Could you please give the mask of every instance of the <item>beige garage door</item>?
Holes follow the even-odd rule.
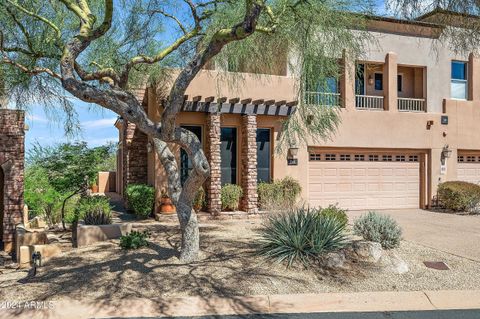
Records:
[[[418,154],[387,154],[316,152],[311,152],[309,164],[309,204],[315,207],[320,206],[324,207],[337,202],[340,207],[352,210],[375,209],[385,209],[418,208],[420,200],[420,167]]]
[[[466,152],[458,151],[458,163],[457,168],[458,180],[478,184],[480,184],[480,157],[479,153]]]

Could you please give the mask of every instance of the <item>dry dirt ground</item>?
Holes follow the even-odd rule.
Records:
[[[404,241],[396,252],[409,264],[410,272],[400,275],[392,274],[368,264],[354,264],[349,271],[327,272],[315,267],[310,269],[296,268],[287,269],[282,265],[266,262],[254,254],[257,230],[261,220],[205,221],[201,227],[201,247],[204,255],[201,261],[191,264],[181,264],[177,257],[177,246],[179,242],[178,226],[173,223],[146,222],[134,224],[134,229],[149,229],[152,234],[150,246],[139,250],[125,251],[118,246],[118,240],[79,249],[72,249],[53,259],[39,270],[35,278],[27,279],[27,271],[17,271],[0,274],[0,300],[53,300],[65,297],[86,300],[121,300],[132,297],[152,298],[193,295],[199,295],[206,298],[211,295],[226,296],[303,293],[412,290],[473,289],[480,287],[480,263]],[[445,261],[452,270],[444,271],[428,269],[423,265],[422,261]]]

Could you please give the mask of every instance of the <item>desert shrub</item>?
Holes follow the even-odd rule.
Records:
[[[272,183],[260,183],[258,186],[259,205],[260,209],[265,210],[290,210],[294,208],[296,203],[297,203],[297,199],[301,192],[301,187],[298,181],[290,177],[285,177],[284,179],[280,180],[273,181]]]
[[[154,187],[142,184],[131,184],[127,186],[126,192],[129,209],[130,207],[136,215],[144,218],[148,217],[152,213],[153,209],[155,200],[155,191]]]
[[[120,237],[120,247],[124,249],[139,249],[137,248],[148,246],[148,241],[146,239],[150,237],[150,233],[147,231],[140,232],[138,231],[132,231],[126,235]]]
[[[243,192],[242,188],[238,185],[230,184],[225,184],[221,189],[221,197],[222,209],[225,210],[237,210],[239,206],[240,200],[243,194]]]
[[[336,218],[337,220],[345,225],[347,225],[348,221],[348,217],[345,210],[341,208],[336,205],[331,205],[327,207],[322,209],[321,209],[320,213],[322,216]]]
[[[266,183],[263,182],[258,184],[257,190],[258,194],[258,201],[260,209],[265,210],[275,210],[280,206],[281,208],[281,202],[284,202],[282,197],[283,191],[280,184],[278,182]]]
[[[298,209],[283,213],[269,215],[259,231],[258,253],[265,258],[274,260],[281,263],[285,262],[288,267],[297,262],[299,262],[306,266],[329,252],[341,249],[349,242],[345,229],[346,225],[331,215],[322,215],[318,209],[302,208]]]
[[[282,188],[284,201],[287,203],[295,204],[297,199],[301,192],[301,187],[298,181],[289,176],[288,176],[281,180],[280,179],[280,183]]]
[[[197,192],[193,202],[193,209],[197,212],[198,212],[206,205],[205,194],[203,187],[201,187]]]
[[[99,225],[110,224],[112,223],[111,212],[111,207],[108,198],[101,196],[89,196],[83,197],[79,199],[75,208],[74,216],[71,221],[72,222],[81,219],[85,222],[86,225]]]
[[[355,234],[362,237],[366,240],[380,243],[384,249],[390,249],[398,247],[400,244],[402,234],[402,230],[395,220],[389,216],[381,214],[371,211],[355,220],[353,229]]]
[[[480,203],[480,186],[476,184],[460,181],[451,181],[442,183],[438,187],[438,198],[442,206],[447,209],[455,211],[462,211],[471,212],[476,210]]]

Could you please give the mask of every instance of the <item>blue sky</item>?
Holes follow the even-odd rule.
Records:
[[[118,131],[113,125],[117,117],[115,113],[97,106],[80,101],[74,100],[75,109],[76,109],[82,130],[74,138],[66,139],[63,123],[47,116],[42,106],[31,106],[27,112],[26,119],[29,129],[26,133],[26,146],[27,152],[35,142],[45,146],[70,141],[74,141],[79,140],[88,142],[89,146],[96,146],[103,145],[111,141],[118,141]]]
[[[29,108],[26,121],[30,128],[26,135],[26,146],[27,152],[36,141],[42,145],[50,145],[70,141],[80,140],[87,141],[90,146],[98,146],[113,141],[118,141],[118,131],[113,125],[117,117],[117,115],[111,111],[76,100],[74,100],[74,104],[79,117],[82,130],[76,137],[68,139],[64,133],[63,123],[54,121],[46,115],[42,106],[33,106]],[[384,14],[384,0],[376,0],[377,8],[379,14]]]

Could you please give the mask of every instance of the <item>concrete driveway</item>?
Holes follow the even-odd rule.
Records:
[[[469,215],[467,216],[433,212],[417,209],[387,210],[378,212],[392,216],[403,228],[403,239],[459,256],[475,260],[480,262],[480,215],[474,216]],[[351,223],[356,218],[366,212],[362,211],[350,211],[348,213]]]

